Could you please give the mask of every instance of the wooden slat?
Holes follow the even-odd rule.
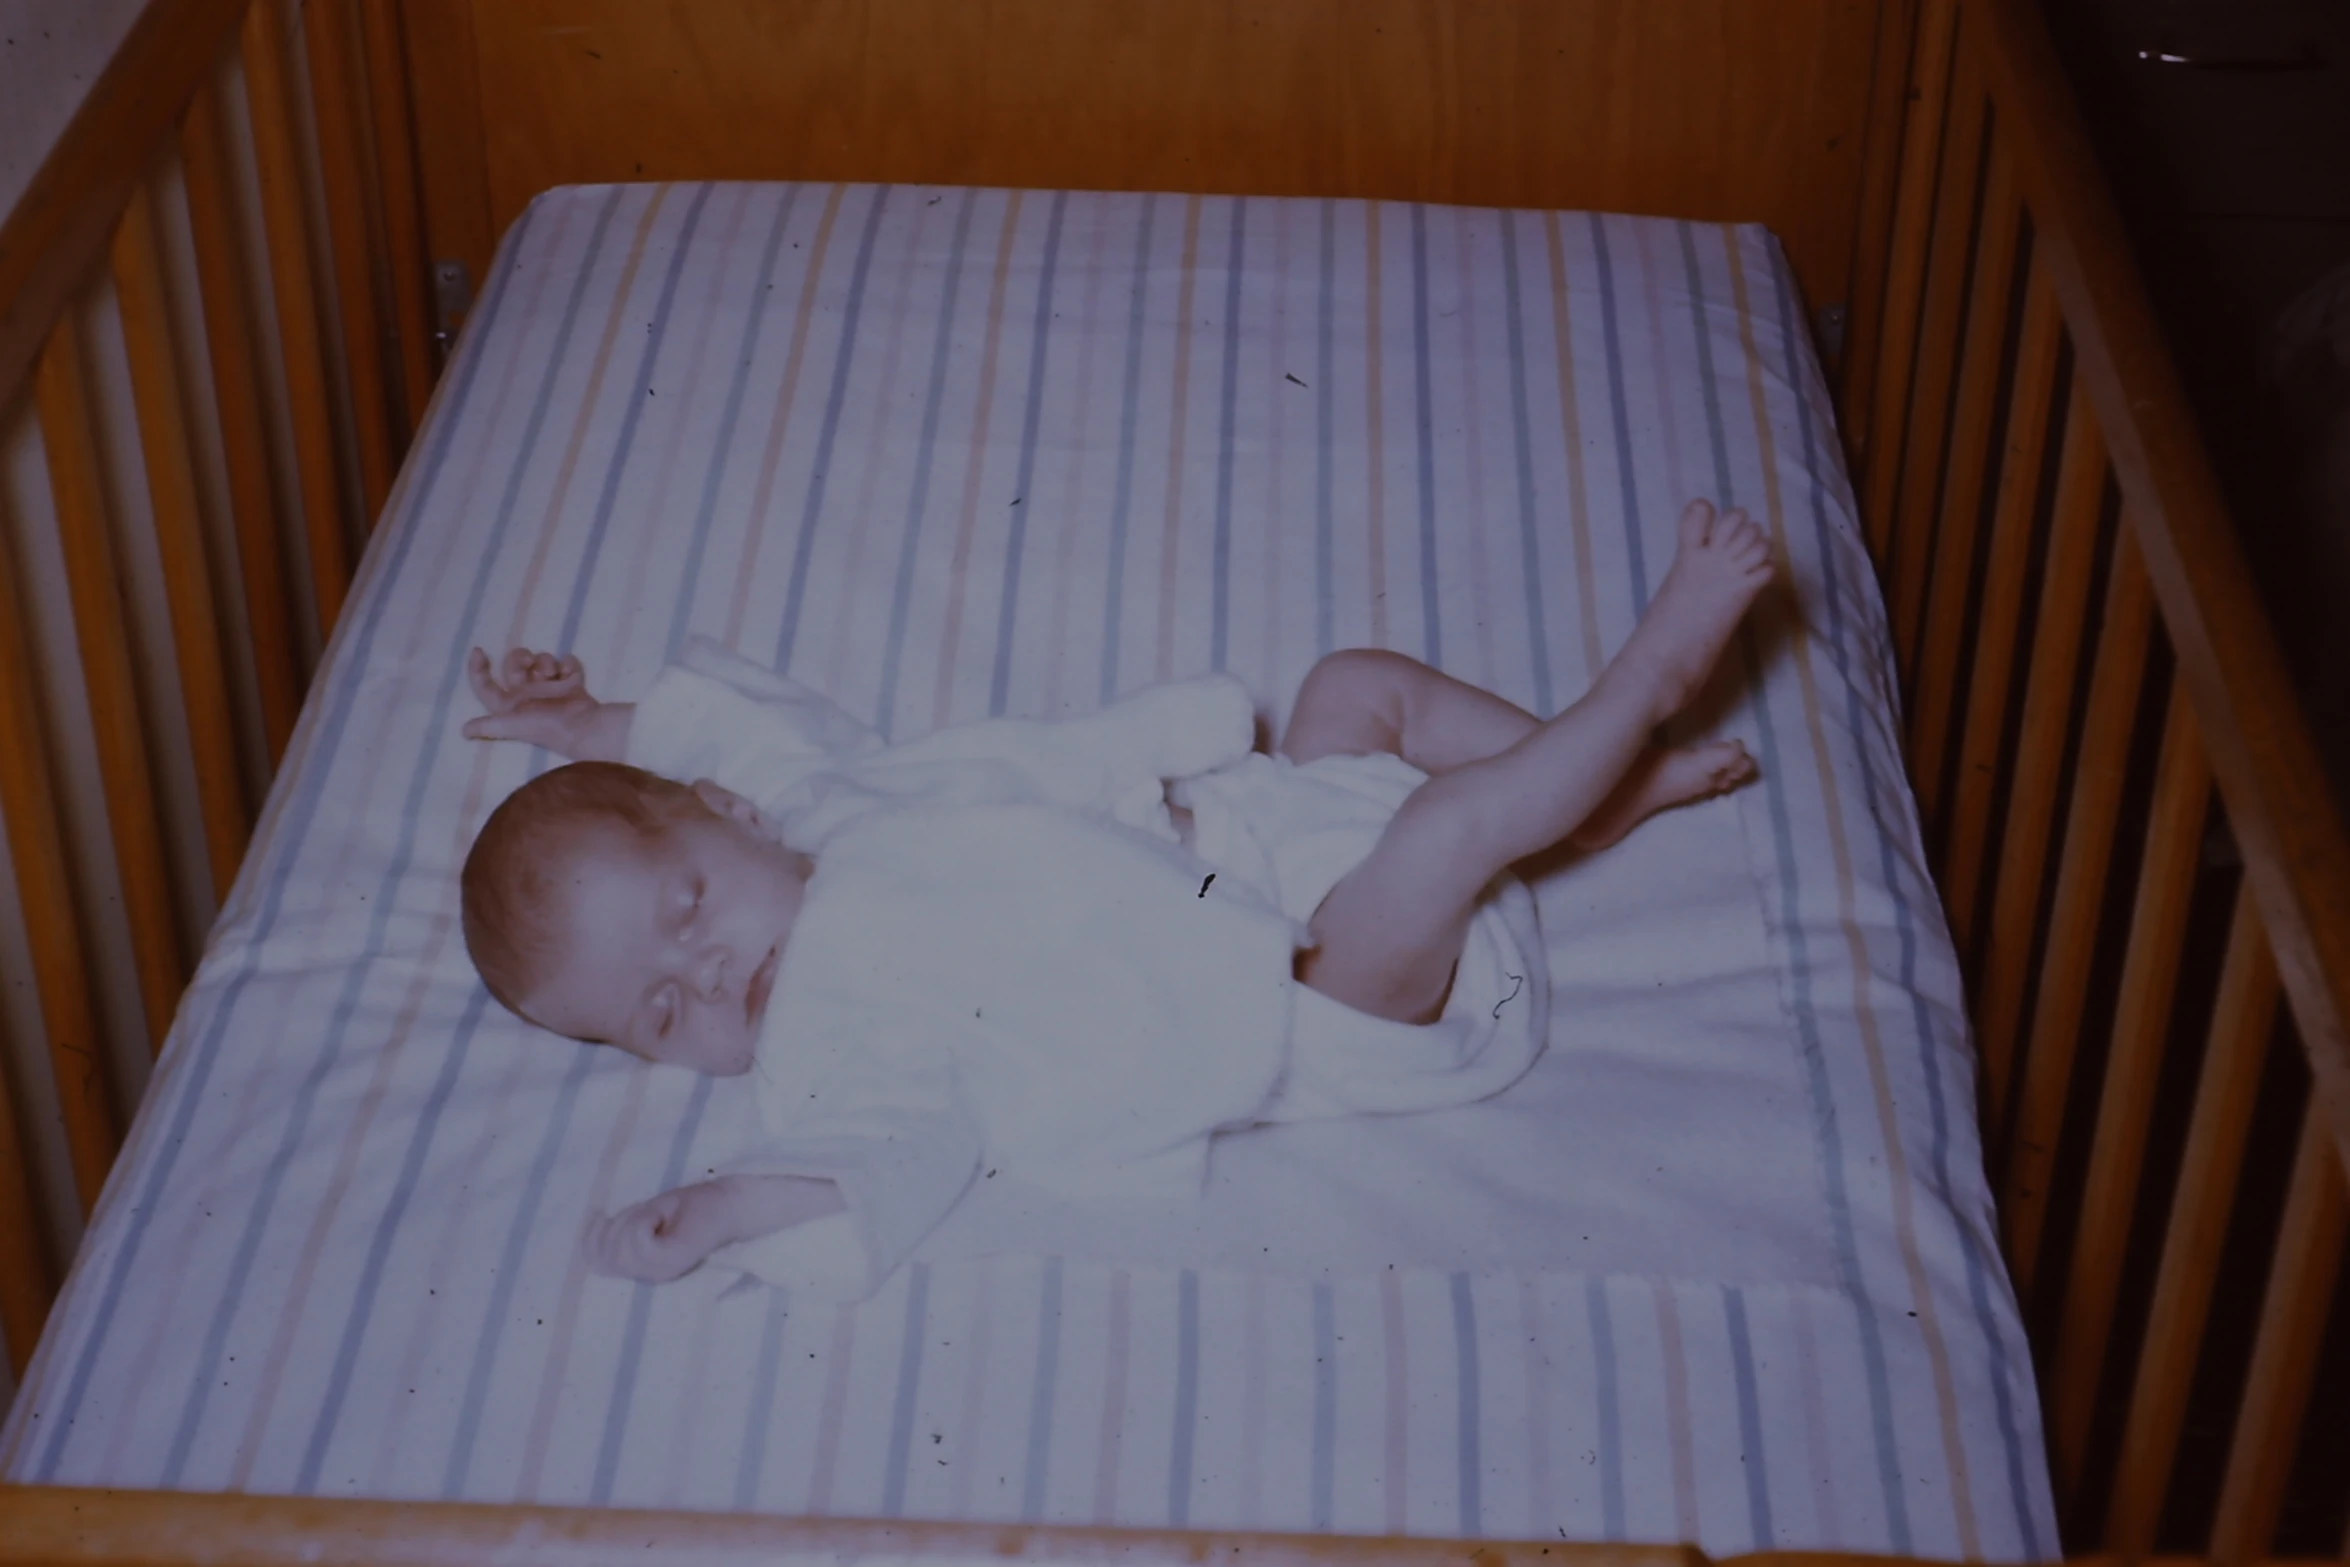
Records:
[[[1897,662],[1907,684],[1914,675],[1943,477],[1942,459],[1948,443],[1969,261],[1975,249],[1977,204],[1990,114],[1975,50],[1960,39],[1919,326],[1920,339],[1899,455],[1889,545],[1893,585],[1891,611]]]
[[[1917,95],[1906,122],[1884,302],[1877,324],[1875,392],[1867,402],[1853,400],[1848,409],[1870,408],[1865,450],[1864,517],[1871,554],[1881,565],[1889,560],[1900,467],[1900,452],[1918,342],[1917,323],[1925,285],[1926,258],[1933,230],[1935,171],[1941,167],[1947,142],[1955,41],[1960,8],[1956,0],[1931,0],[1921,21],[1910,89]]]
[[[2053,1443],[2060,1507],[2078,1486],[2141,1171],[2210,798],[2209,766],[2188,692],[2174,685],[2168,713],[2084,1189],[2063,1304],[2056,1355],[2050,1369]]]
[[[2313,1098],[2305,1111],[2251,1361],[2246,1376],[2209,1548],[2214,1561],[2231,1564],[2259,1560],[2271,1552],[2326,1327],[2344,1247],[2346,1223],[2345,1183],[2323,1107]]]
[[[2080,371],[2100,412],[2184,682],[2193,693],[2234,832],[2261,907],[2311,1069],[2322,1085],[2339,1151],[2350,1165],[2350,836],[2269,619],[2230,523],[2220,488],[2045,27],[2031,0],[1974,0],[1992,22],[1991,71],[2004,108],[2028,131],[2018,137],[2030,208],[2062,218],[2043,223],[2039,237],[2064,307]]]
[[[141,190],[129,202],[115,245],[114,267],[153,513],[153,525],[170,612],[178,674],[193,753],[199,808],[216,899],[226,897],[252,824],[244,802],[221,638],[201,531],[197,492],[149,191]]]
[[[0,814],[7,831],[51,1066],[79,1200],[85,1215],[93,1204],[119,1143],[118,1125],[103,1067],[103,1044],[89,984],[89,970],[56,801],[32,671],[34,664],[10,549],[0,538]]]
[[[20,1385],[56,1292],[56,1279],[48,1257],[30,1183],[31,1158],[18,1133],[19,1122],[5,1072],[0,1074],[0,1344],[4,1344],[13,1376]]]
[[[72,1173],[86,1215],[117,1147],[116,1124],[101,1065],[100,1037],[87,983],[87,970],[32,679],[33,666],[9,542],[0,535],[0,825],[5,827],[52,1076],[60,1103]],[[28,1160],[18,1138],[19,1119],[8,1099],[6,1074],[0,1074],[0,1333],[5,1333],[12,1363],[20,1376],[57,1286],[32,1203]]]
[[[2009,1264],[2019,1295],[2032,1296],[2053,1169],[2098,932],[2152,619],[2151,590],[2126,533],[2117,539],[2064,834],[2038,989],[2023,1066],[2022,1098],[2006,1137],[2001,1199]],[[2009,948],[2003,931],[1992,954],[1993,1009],[1987,1012],[1994,1043],[2009,1038],[2030,960],[2028,935]]]
[[[1958,391],[1958,343],[1967,305],[1967,262],[1974,252],[1976,199],[1981,193],[1984,142],[1990,128],[1990,102],[1983,92],[1983,74],[1963,27],[1950,83],[1950,121],[1941,145],[1941,171],[1934,195],[1934,236],[1927,252],[1924,293],[1918,304],[1918,362],[1913,368],[1898,453],[1886,453],[1900,467],[1892,491],[1892,536],[1889,540],[1895,656],[1905,685],[1918,668],[1918,638],[1925,627],[1925,585],[1934,554],[1934,503],[1941,498],[1941,456],[1950,436],[1950,404]]]
[[[2011,692],[2026,583],[2035,562],[2035,520],[2052,421],[2062,324],[2044,274],[2035,268],[2029,276],[1981,609],[1941,878],[1953,928],[1964,961],[1973,959],[1977,898],[1988,869],[1983,854],[2011,712]],[[2080,448],[2068,444],[2060,466],[2053,527],[2070,530],[2093,544],[2103,480],[2102,451],[2095,468],[2076,471]],[[2058,654],[2070,674],[2078,627]],[[2085,569],[2089,551],[2080,548],[2078,556]],[[2051,543],[2052,558],[2065,546]]]
[[[2252,896],[2240,888],[2208,1038],[2125,1427],[2125,1435],[2107,1519],[2105,1547],[2128,1558],[2151,1554],[2167,1493],[2241,1171],[2246,1142],[2274,1024],[2278,994],[2275,972]]]
[[[2097,549],[2106,468],[2103,442],[2077,381],[2068,402],[2059,486],[2053,513],[2012,785],[2001,841],[1984,973],[1976,1007],[1978,1036],[1985,1065],[1987,1126],[2003,1134],[2026,984],[2037,942],[2047,849],[2058,802]],[[1971,812],[1965,787],[1974,775],[1963,776],[1950,860],[1979,855],[1968,828],[1989,811]],[[1966,885],[1969,914],[1977,878],[1970,873]],[[2142,572],[2137,578],[2144,605]]]
[[[217,415],[219,419],[244,593],[245,628],[253,652],[268,757],[273,767],[282,755],[295,720],[307,676],[300,666],[268,451],[255,349],[258,339],[249,313],[223,134],[214,86],[208,83],[191,102],[182,133],[183,165]]]
[[[1961,658],[1973,630],[1970,596],[1987,469],[1991,464],[2003,358],[2014,290],[2021,207],[2014,193],[2010,160],[2003,147],[1993,146],[1975,259],[1942,492],[1922,646],[1913,684],[1917,695],[1910,706],[1910,755],[1921,817],[1938,829]]]
[[[315,604],[322,635],[334,625],[348,588],[351,568],[337,485],[328,372],[321,341],[317,294],[302,207],[301,182],[279,0],[253,0],[242,30],[242,46],[273,287]]]
[[[372,189],[359,120],[365,101],[346,0],[309,0],[302,12],[309,68],[315,139],[321,164],[330,256],[354,421],[364,524],[371,527],[389,491],[395,459],[385,353],[388,341],[377,293],[374,260],[382,248],[369,220],[367,193]]]
[[[76,328],[70,315],[59,319],[36,375],[37,400],[95,745],[143,1009],[152,1047],[160,1049],[187,974],[173,917],[170,878],[133,673],[123,594],[114,553]]]
[[[40,354],[51,325],[103,256],[118,215],[196,87],[218,60],[247,0],[149,0],[48,156],[0,226],[0,405],[9,402]]]
[[[384,226],[385,256],[400,366],[403,422],[397,431],[402,450],[421,424],[433,384],[428,299],[430,263],[422,238],[408,68],[394,0],[360,0],[368,98],[374,126],[374,151]]]
[[[1866,131],[1845,340],[1840,357],[1830,366],[1848,467],[1856,482],[1865,477],[1869,422],[1855,413],[1870,406],[1885,328],[1884,309],[1891,272],[1900,174],[1907,160],[1911,98],[1920,51],[1919,23],[1946,28],[1952,0],[1925,0],[1925,4],[1878,5],[1871,7],[1876,31],[1872,64],[1872,90]]]

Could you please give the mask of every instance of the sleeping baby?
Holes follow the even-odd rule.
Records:
[[[1277,755],[1255,752],[1255,705],[1238,682],[1220,675],[1150,687],[1079,719],[976,721],[894,747],[808,689],[699,643],[634,705],[595,700],[577,658],[516,650],[496,664],[475,649],[468,674],[487,712],[466,724],[469,738],[530,741],[573,760],[523,785],[490,815],[464,865],[461,914],[469,952],[491,993],[528,1022],[658,1063],[747,1080],[764,1139],[723,1173],[592,1220],[585,1244],[598,1271],[658,1282],[711,1262],[832,1300],[876,1290],[982,1174],[1100,1203],[1177,1201],[1201,1191],[1212,1136],[1254,1124],[1465,1105],[1499,1092],[1527,1071],[1546,1040],[1549,989],[1532,897],[1509,867],[1562,841],[1597,849],[1657,811],[1744,785],[1756,768],[1735,740],[1663,747],[1654,732],[1696,696],[1773,566],[1768,535],[1747,514],[1696,502],[1681,517],[1676,560],[1633,633],[1580,700],[1548,722],[1402,655],[1361,649],[1324,657],[1301,684]]]

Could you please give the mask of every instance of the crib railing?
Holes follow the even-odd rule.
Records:
[[[1871,276],[1844,406],[1872,545],[1884,575],[1904,684],[1912,773],[1954,935],[1968,969],[1982,1062],[1985,1129],[2011,1271],[2035,1333],[2055,1477],[2069,1545],[2136,1557],[2160,1547],[2243,1561],[2269,1550],[2299,1461],[2316,1513],[2350,1490],[2350,1455],[2341,1438],[2339,1284],[2350,1126],[2350,846],[2038,17],[2023,0],[1929,0],[1919,16],[1888,268]],[[2331,1319],[2333,1351],[2318,1419],[2308,1418]]]
[[[2261,1559],[2284,1537],[2335,1554],[2350,1460],[2326,1404],[2350,1369],[2342,1259],[2350,1113],[2350,846],[2030,0],[1924,0],[1887,6],[1888,46],[1912,59],[1900,143],[1872,149],[1842,410],[1903,667],[1914,778],[1975,1000],[1987,1135],[2011,1267],[2035,1333],[2055,1469],[2072,1549]],[[0,942],[32,1038],[0,1080],[0,1336],[21,1368],[136,1100],[138,1049],[159,1042],[287,739],[306,680],[429,388],[431,366],[398,6],[378,1],[154,0],[0,236],[0,739],[0,804],[21,954]],[[652,1538],[730,1560],[805,1546],[789,1520],[652,1521],[632,1514],[0,1491],[0,1560],[281,1560],[615,1559]],[[1236,1542],[945,1534],[897,1533],[906,1554],[1204,1552]],[[1531,1562],[1536,1547],[1248,1540],[1248,1555]],[[1557,1559],[1700,1563],[1695,1552],[1553,1546]]]
[[[0,1335],[20,1372],[143,1084],[143,1054],[161,1045],[213,914],[231,886],[266,783],[285,747],[310,672],[429,387],[415,194],[407,176],[402,70],[386,8],[340,0],[310,0],[295,17],[282,0],[159,0],[146,9],[0,233],[0,437],[16,482],[0,492],[0,806],[14,895],[30,1031],[0,1075]],[[61,1144],[70,1191],[31,1175],[44,1144]],[[92,791],[104,801],[100,820],[74,809]]]

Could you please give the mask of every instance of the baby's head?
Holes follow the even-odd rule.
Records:
[[[618,1046],[642,1058],[725,1076],[748,1070],[783,949],[803,900],[811,862],[782,846],[749,802],[707,780],[688,786],[620,763],[582,762],[555,769],[521,787],[495,810],[476,839],[462,873],[462,926],[470,955],[492,995],[524,1019],[576,1039]]]

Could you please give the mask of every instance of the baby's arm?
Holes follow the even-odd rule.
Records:
[[[487,711],[464,725],[465,737],[486,740],[517,740],[541,746],[574,761],[625,761],[635,704],[598,702],[586,689],[583,664],[575,657],[512,648],[495,671],[486,652],[477,647],[468,654],[467,673],[474,691]]]
[[[619,1212],[591,1219],[584,1239],[589,1263],[598,1273],[663,1283],[693,1270],[719,1248],[845,1211],[839,1188],[833,1180],[786,1175],[735,1174],[668,1191]]]

